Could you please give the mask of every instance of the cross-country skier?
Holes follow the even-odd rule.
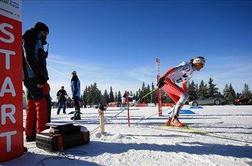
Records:
[[[179,65],[170,69],[160,78],[158,83],[157,85],[158,87],[163,89],[167,94],[176,104],[173,108],[172,112],[167,122],[166,123],[167,126],[171,126],[182,127],[185,125],[178,120],[179,114],[179,112],[187,100],[189,96],[187,92],[187,81],[191,78],[194,71],[198,71],[202,69],[204,67],[205,63],[205,58],[200,56],[190,60],[190,62],[183,62]],[[182,83],[182,87],[178,86],[179,83]]]

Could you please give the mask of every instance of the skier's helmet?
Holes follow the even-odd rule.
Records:
[[[47,25],[41,22],[37,22],[34,27],[36,29],[40,31],[44,31],[48,33],[49,35],[49,29]]]
[[[204,57],[200,56],[195,58],[194,58],[192,62],[194,64],[200,64],[205,65],[206,60],[205,59]]]

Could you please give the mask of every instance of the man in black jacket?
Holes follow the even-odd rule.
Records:
[[[23,66],[24,84],[27,89],[27,97],[26,120],[25,135],[26,133],[26,141],[35,141],[36,133],[39,133],[46,129],[46,123],[50,121],[50,107],[51,109],[49,92],[50,88],[47,82],[48,78],[49,79],[48,75],[46,59],[48,55],[48,52],[44,50],[44,47],[47,43],[46,39],[49,32],[49,28],[44,23],[38,22],[34,27],[26,31],[22,37],[23,41]]]
[[[64,86],[60,87],[62,88],[57,92],[58,103],[59,105],[57,113],[58,116],[62,107],[63,109],[63,113],[66,114],[66,110],[65,112],[66,108],[66,106],[67,94],[64,88]]]

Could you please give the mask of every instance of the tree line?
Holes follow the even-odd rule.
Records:
[[[230,84],[226,84],[222,94],[219,90],[213,79],[209,77],[208,83],[201,80],[200,84],[197,84],[193,81],[189,82],[187,88],[189,95],[189,101],[201,98],[218,97],[224,97],[227,102],[231,104],[237,98],[243,97],[244,98],[252,98],[252,94],[246,82],[243,89],[241,93],[236,93],[231,83]],[[82,103],[83,101],[84,106],[89,105],[96,105],[101,103],[106,104],[113,102],[122,103],[122,98],[125,92],[117,91],[112,90],[114,89],[110,85],[109,92],[106,88],[103,92],[97,88],[97,83],[93,83],[92,85],[86,86],[81,97]],[[135,92],[129,90],[129,94],[133,99],[142,103],[157,103],[156,87],[153,82],[150,85],[143,82],[141,87]],[[173,102],[162,90],[161,97],[162,95],[162,102]],[[154,92],[144,98],[141,98],[149,92],[153,91]]]

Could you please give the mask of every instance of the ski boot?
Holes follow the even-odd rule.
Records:
[[[167,126],[171,126],[171,122],[172,118],[170,116],[165,124]]]
[[[171,119],[170,125],[172,126],[179,127],[184,127],[185,125],[179,121],[179,119],[175,117],[172,121]]]

